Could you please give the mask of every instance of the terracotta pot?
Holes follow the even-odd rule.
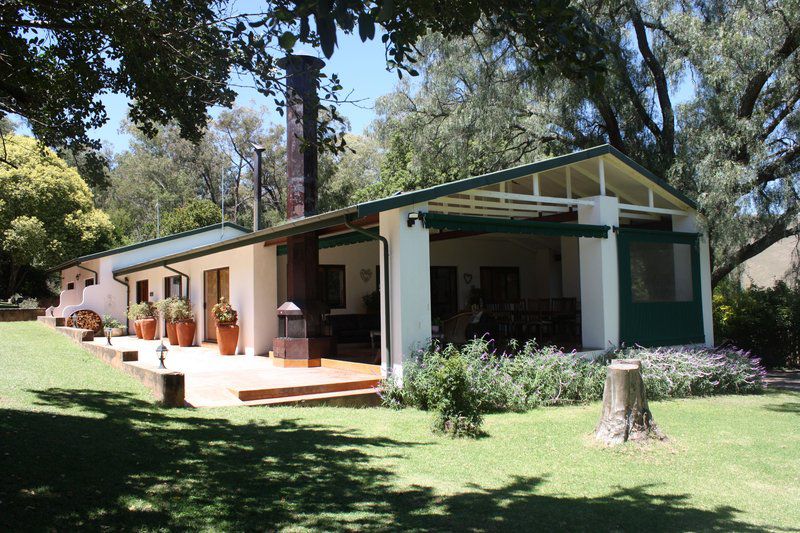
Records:
[[[235,355],[238,343],[239,333],[239,326],[234,323],[217,323],[216,328],[218,347],[220,355]]]
[[[141,320],[138,320],[138,319],[133,322],[134,326],[135,334],[138,339],[142,339],[141,326]]]
[[[151,317],[140,320],[140,326],[142,339],[147,340],[151,340],[155,339],[157,327],[157,320]]]
[[[175,323],[179,346],[184,347],[189,347],[193,345],[196,328],[196,323],[192,320],[190,321],[181,321]]]
[[[174,346],[179,344],[178,336],[177,331],[176,324],[172,322],[166,322],[166,329],[168,338],[170,345]]]

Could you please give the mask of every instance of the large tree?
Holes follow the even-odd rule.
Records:
[[[29,273],[53,266],[60,261],[87,253],[104,249],[111,244],[113,228],[107,215],[94,207],[92,193],[76,171],[48,149],[41,150],[33,138],[8,133],[3,147],[10,164],[0,167],[0,274],[0,296],[7,296],[17,291]]]
[[[301,45],[320,48],[327,58],[333,55],[338,32],[357,32],[364,41],[380,36],[387,49],[387,66],[414,73],[414,43],[428,31],[439,31],[447,35],[466,36],[480,17],[490,17],[498,30],[528,48],[530,59],[540,64],[556,64],[562,72],[593,73],[600,51],[594,44],[587,20],[565,0],[477,0],[469,2],[446,0],[273,0],[258,2],[246,10],[232,0],[95,0],[87,3],[70,0],[6,0],[0,4],[0,117],[9,114],[24,118],[36,137],[51,146],[64,146],[77,153],[90,149],[89,161],[101,162],[94,152],[100,145],[88,132],[108,120],[100,96],[111,91],[130,98],[130,116],[147,134],[155,134],[156,126],[175,123],[182,137],[198,142],[208,118],[208,109],[214,105],[232,106],[235,94],[229,85],[232,74],[251,79],[255,87],[281,109],[285,104],[281,71],[276,67],[276,59]],[[342,136],[331,135],[330,122],[338,119],[335,102],[340,83],[333,75],[324,83],[325,120],[319,125],[318,149],[338,151],[343,147]],[[0,164],[7,161],[0,152]]]
[[[496,32],[492,20],[481,21],[471,37],[457,42],[433,34],[421,46],[426,58],[418,68],[423,74],[418,84],[403,84],[381,103],[382,117],[377,126],[387,144],[397,145],[387,159],[401,162],[387,173],[413,182],[422,178],[442,181],[497,169],[548,154],[559,154],[607,141],[693,196],[706,216],[715,257],[712,277],[715,285],[741,263],[778,240],[798,233],[800,148],[798,136],[800,91],[800,7],[796,1],[749,0],[668,2],[623,0],[606,1],[586,0],[580,5],[603,30],[604,73],[596,86],[531,61],[526,48]]]

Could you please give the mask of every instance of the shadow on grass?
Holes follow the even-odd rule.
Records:
[[[321,529],[546,529],[749,530],[759,529],[737,519],[735,508],[693,509],[686,495],[654,495],[650,486],[619,489],[603,497],[591,499],[537,494],[542,479],[521,477],[498,489],[468,486],[462,494],[438,495],[431,487],[398,485],[390,467],[369,453],[377,447],[396,449],[392,462],[418,444],[379,437],[367,437],[335,427],[288,420],[243,424],[160,409],[127,395],[98,391],[52,389],[38,393],[41,403],[64,408],[81,408],[77,415],[0,409],[0,526],[3,530],[96,528],[111,529],[274,529],[287,527]]]

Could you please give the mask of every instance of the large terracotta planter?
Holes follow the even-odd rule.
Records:
[[[157,320],[151,317],[140,320],[140,327],[142,339],[147,340],[154,340],[156,335],[157,327]]]
[[[176,324],[172,322],[166,322],[166,330],[170,345],[177,346],[179,343],[177,331]]]
[[[216,328],[218,347],[220,355],[235,355],[239,336],[239,326],[232,323],[217,323]]]
[[[179,346],[184,347],[189,347],[193,345],[196,328],[195,322],[193,321],[181,321],[175,323]]]
[[[133,321],[134,326],[135,334],[138,339],[142,339],[141,326],[141,320],[138,319]]]

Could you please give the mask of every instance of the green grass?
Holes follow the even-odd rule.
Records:
[[[503,414],[486,416],[484,439],[454,440],[430,434],[430,414],[411,410],[397,412],[383,409],[297,408],[162,409],[152,404],[148,391],[133,380],[99,362],[57,334],[35,323],[0,324],[0,529],[73,529],[79,527],[122,529],[329,529],[624,530],[792,530],[800,526],[800,395],[775,392],[746,398],[734,396],[652,403],[653,414],[671,441],[607,449],[593,444],[590,434],[599,416],[599,405],[541,409],[523,414]]]

